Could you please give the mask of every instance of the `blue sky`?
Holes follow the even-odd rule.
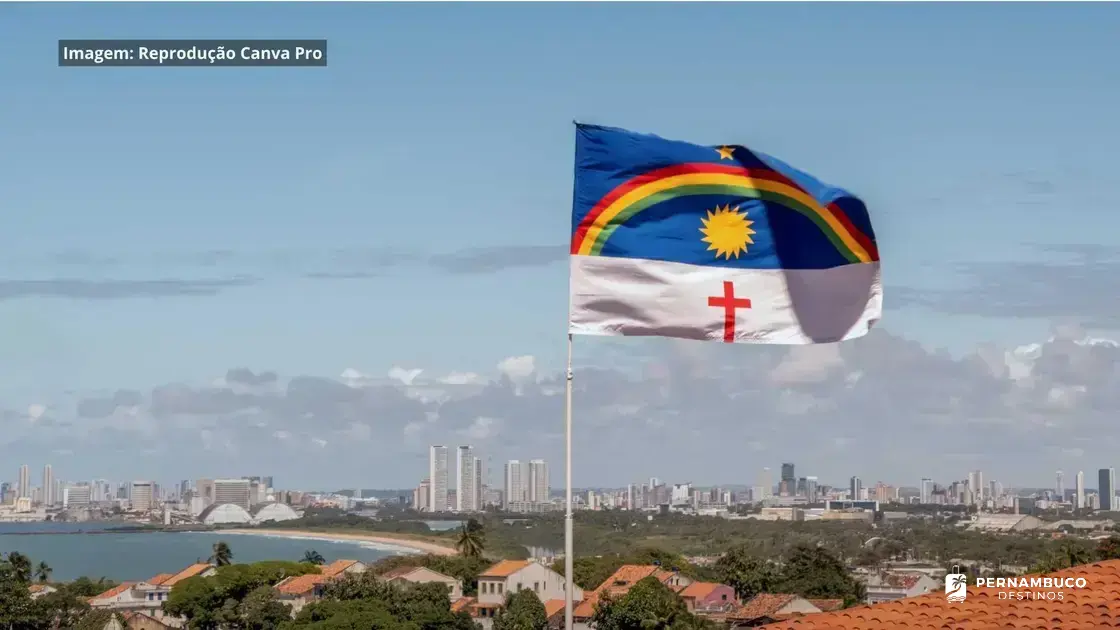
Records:
[[[626,5],[500,3],[487,5],[405,4],[61,4],[0,6],[0,35],[11,52],[0,65],[0,137],[2,278],[11,286],[0,303],[0,399],[13,409],[67,391],[146,389],[170,382],[205,382],[236,366],[334,377],[350,366],[377,375],[397,365],[439,372],[490,372],[504,356],[531,355],[548,371],[562,368],[567,271],[563,264],[530,265],[510,247],[562,245],[566,237],[572,185],[573,118],[708,144],[741,143],[768,152],[862,196],[873,213],[888,286],[884,326],[893,333],[962,355],[986,340],[1009,346],[1045,338],[1055,319],[917,308],[912,301],[893,301],[890,288],[955,290],[967,282],[959,264],[1033,262],[1055,257],[1030,243],[1120,246],[1120,219],[1110,185],[1120,164],[1116,155],[1120,6],[1106,4]],[[327,38],[328,68],[57,68],[54,45],[59,38]],[[83,300],[58,280],[103,281],[132,295],[138,281],[173,280],[179,288],[233,278],[255,280],[202,295]],[[426,259],[487,247],[496,271],[453,274]],[[603,344],[580,341],[581,362]],[[327,279],[313,274],[369,276]],[[1101,313],[1059,313],[1092,319]]]

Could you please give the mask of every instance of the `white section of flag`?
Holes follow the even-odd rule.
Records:
[[[735,308],[733,343],[804,344],[836,342],[864,336],[882,316],[882,292],[879,262],[856,264],[821,270],[759,270],[695,265],[639,259],[573,255],[570,259],[570,334],[584,335],[627,336],[658,336],[724,342],[726,308],[709,305],[709,297],[721,301],[728,281],[736,299],[750,299],[750,308]]]

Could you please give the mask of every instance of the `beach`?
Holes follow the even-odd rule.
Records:
[[[212,532],[216,534],[226,534],[260,536],[279,538],[316,540],[330,542],[342,542],[363,544],[394,551],[417,552],[438,555],[454,555],[458,552],[450,545],[440,545],[435,543],[406,538],[400,538],[385,534],[359,534],[323,532],[300,530],[272,529],[231,529]]]

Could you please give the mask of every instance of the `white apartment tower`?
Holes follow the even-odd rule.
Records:
[[[548,465],[544,460],[538,459],[529,461],[528,498],[529,501],[535,503],[548,503],[550,500],[550,487]]]
[[[431,512],[444,512],[448,510],[448,456],[447,447],[442,445],[434,445],[430,447],[429,468],[429,499],[428,504]]]
[[[252,508],[252,497],[251,480],[243,478],[237,479],[213,479],[214,504],[232,504],[240,506],[247,510]]]
[[[1085,500],[1085,480],[1083,471],[1079,471],[1076,475],[1075,482],[1075,507],[1078,509],[1083,509],[1086,507]]]
[[[42,503],[49,507],[54,505],[57,498],[55,495],[56,489],[53,474],[52,466],[48,464],[44,466],[43,472],[42,495]]]
[[[518,460],[509,460],[505,466],[505,502],[507,510],[512,503],[524,502],[528,501],[528,497],[529,467]]]
[[[484,507],[484,473],[482,458],[474,457],[475,467],[475,503],[477,511],[482,511]]]
[[[471,446],[458,446],[457,451],[457,463],[456,512],[475,512],[479,510],[478,502],[477,459]]]
[[[17,494],[17,498],[31,498],[31,489],[29,471],[28,465],[24,464],[19,468],[19,474]]]
[[[136,511],[147,512],[154,508],[155,504],[154,483],[149,481],[133,481],[131,485],[130,494],[130,501],[132,510]]]
[[[425,512],[430,510],[429,499],[430,501],[430,481],[425,478],[414,492],[413,501],[413,508],[418,511]]]

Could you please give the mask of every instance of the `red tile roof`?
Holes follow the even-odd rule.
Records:
[[[162,573],[153,577],[146,581],[149,584],[156,586],[162,585],[165,581],[173,577],[176,574],[166,573]]]
[[[195,563],[161,582],[160,586],[168,587],[172,587],[179,582],[198,575],[212,568],[212,565],[205,563]]]
[[[399,567],[391,570],[381,575],[381,579],[386,581],[406,576],[412,573],[418,569],[418,567],[407,566],[405,567]]]
[[[314,587],[327,581],[329,578],[321,574],[307,574],[303,575],[286,578],[275,585],[275,589],[279,592],[286,595],[299,596],[304,595],[312,591]]]
[[[544,602],[546,618],[550,618],[555,615],[563,612],[565,605],[565,600],[561,599],[551,599]]]
[[[124,582],[100,594],[90,598],[92,600],[108,598],[114,597],[123,593],[133,586],[136,582]]]
[[[767,617],[773,618],[783,608],[800,596],[792,594],[775,594],[763,593],[757,595],[744,604],[727,615],[727,619],[747,621]]]
[[[331,578],[342,573],[356,564],[358,564],[358,560],[337,560],[329,564],[321,567],[321,574]]]
[[[531,562],[524,560],[502,560],[479,575],[480,578],[502,578],[507,577],[515,573],[528,566]]]
[[[716,589],[722,585],[708,582],[693,582],[679,591],[679,595],[683,598],[703,599],[712,593]]]
[[[808,601],[823,612],[828,612],[838,610],[843,607],[843,599],[809,599]]]
[[[655,565],[623,565],[592,592],[586,594],[584,599],[573,610],[573,619],[584,619],[591,618],[594,614],[596,605],[601,597],[605,594],[609,594],[613,597],[621,596],[628,592],[632,586],[642,579],[653,576],[664,583],[676,574],[672,572],[666,571]]]
[[[462,597],[451,603],[451,612],[459,612],[467,610],[469,606],[476,601],[474,597]]]
[[[944,592],[936,592],[874,605],[808,615],[765,626],[773,630],[893,630],[899,628],[910,630],[1000,630],[1009,629],[1068,630],[1101,630],[1120,627],[1120,560],[1112,560],[1059,571],[1048,576],[1060,578],[1085,578],[1085,589],[1067,588],[977,587],[969,583],[966,601],[958,603],[949,603]],[[1010,592],[1062,592],[1062,599],[1001,598],[1001,594]]]

